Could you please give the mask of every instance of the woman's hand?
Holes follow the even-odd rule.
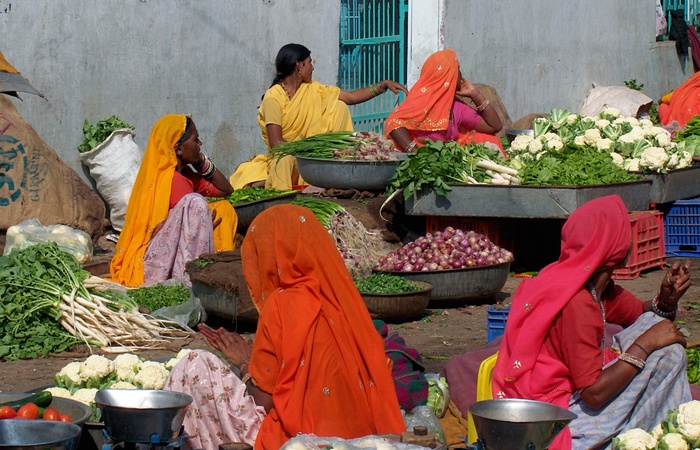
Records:
[[[387,91],[387,90],[391,90],[394,94],[398,94],[400,90],[401,91],[408,95],[408,91],[403,85],[392,80],[384,80],[380,83],[380,87],[383,93]]]
[[[654,351],[676,343],[686,346],[686,339],[683,333],[669,320],[662,320],[652,326],[638,337],[636,341],[638,345],[641,345],[644,349],[650,353]]]
[[[198,327],[198,331],[204,335],[212,346],[223,353],[224,356],[234,365],[239,368],[247,364],[250,360],[250,356],[252,352],[252,341],[244,339],[240,334],[234,332],[230,332],[222,328],[215,330],[201,323]]]
[[[457,89],[455,94],[462,97],[466,97],[471,99],[476,105],[478,99],[479,101],[479,96],[484,97],[480,92],[473,84],[463,77],[458,81]]]
[[[690,274],[691,261],[686,261],[685,263],[675,262],[668,270],[665,277],[663,278],[657,299],[657,307],[663,311],[675,311],[681,298],[691,285]]]

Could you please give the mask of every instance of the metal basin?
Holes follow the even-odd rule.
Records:
[[[71,450],[76,449],[82,428],[79,424],[72,423],[42,420],[12,419],[0,420],[0,449],[27,450],[44,450],[48,449],[63,450]]]
[[[577,415],[563,408],[549,403],[531,400],[513,399],[503,399],[499,400],[485,400],[474,403],[469,407],[476,429],[479,443],[487,450],[504,450],[525,449],[529,450],[546,449],[557,434],[567,426]]]
[[[407,158],[405,154],[396,152],[400,160],[388,161],[342,160],[315,158],[296,156],[297,164],[300,175],[309,184],[323,188],[355,189],[362,190],[384,190],[396,171],[402,160]]]
[[[479,300],[492,297],[499,293],[507,281],[511,261],[493,265],[435,271],[399,272],[387,272],[393,275],[397,275],[411,281],[422,281],[432,284],[434,288],[431,293],[430,300],[442,303],[449,303],[466,302],[470,300]]]
[[[188,406],[193,401],[189,395],[170,391],[138,389],[133,390],[105,389],[97,392],[95,402],[101,410],[106,432],[112,440],[136,443],[164,443],[171,442],[179,436]]]
[[[73,423],[80,425],[84,424],[90,417],[92,413],[92,409],[88,406],[80,402],[71,399],[58,397],[53,397],[49,406],[61,414],[68,415],[71,419]],[[0,393],[0,403],[1,403],[23,399],[33,394],[32,393]],[[41,390],[40,388],[37,392]]]
[[[240,231],[248,228],[256,216],[269,207],[279,204],[288,203],[296,199],[297,193],[292,191],[292,193],[255,201],[237,204],[233,206],[238,218],[238,227]]]
[[[387,322],[401,322],[413,319],[422,314],[428,306],[430,299],[430,294],[434,287],[432,284],[420,281],[413,281],[422,287],[420,291],[397,293],[361,293],[362,298],[366,305],[370,314],[373,319],[380,319]]]

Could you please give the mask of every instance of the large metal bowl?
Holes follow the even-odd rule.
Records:
[[[341,160],[315,158],[296,156],[299,173],[306,182],[312,185],[323,188],[354,189],[371,191],[376,190],[384,190],[395,173],[397,168],[406,157],[404,153],[397,153],[399,160],[387,161]]]
[[[561,407],[548,403],[533,400],[513,399],[496,399],[476,402],[469,406],[468,411],[472,416],[479,440],[483,447],[490,450],[539,449],[546,449],[557,434],[567,426],[577,415]]]
[[[25,450],[44,450],[48,449],[61,450],[76,450],[82,428],[79,424],[55,421],[18,419],[5,419],[0,421],[0,449]]]
[[[425,310],[429,304],[431,291],[435,288],[432,284],[420,281],[413,282],[421,286],[420,290],[412,292],[395,293],[391,294],[371,293],[361,293],[362,298],[366,305],[370,314],[373,319],[380,319],[387,322],[403,322],[420,316]]]
[[[260,200],[233,205],[233,206],[238,218],[238,226],[239,230],[243,230],[249,227],[255,217],[266,209],[274,205],[288,203],[294,200],[297,196],[297,192],[293,192],[287,194]]]
[[[53,397],[49,406],[61,414],[68,415],[71,419],[73,423],[80,425],[84,424],[90,417],[92,413],[92,409],[88,406],[80,402],[71,399],[58,397]],[[0,403],[18,400],[29,397],[33,393],[0,393]]]
[[[169,391],[140,389],[136,390],[105,389],[97,392],[95,402],[101,410],[106,433],[112,440],[134,443],[163,443],[172,442],[179,436],[186,412],[193,399],[188,395],[181,393]]]
[[[430,300],[445,303],[463,302],[486,299],[494,296],[499,293],[507,280],[512,261],[486,266],[480,266],[467,268],[432,271],[400,272],[384,272],[403,277],[411,281],[422,281],[432,284],[434,288],[431,293]]]

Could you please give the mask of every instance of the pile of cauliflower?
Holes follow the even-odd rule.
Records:
[[[73,399],[93,408],[93,417],[98,413],[94,401],[96,393],[101,389],[162,389],[172,369],[178,361],[192,350],[183,349],[175,357],[171,358],[165,363],[154,361],[145,360],[133,354],[120,354],[113,361],[101,355],[93,355],[82,361],[71,362],[54,375],[55,387],[46,388],[53,396]]]
[[[683,404],[676,409],[670,411],[666,419],[659,424],[650,432],[637,428],[626,431],[613,439],[612,450],[688,450],[700,448],[700,401],[693,400]]]
[[[538,160],[548,152],[561,150],[566,147],[594,149],[600,152],[609,152],[614,164],[630,172],[665,172],[672,169],[680,169],[691,165],[693,153],[678,148],[677,143],[672,141],[671,133],[663,127],[655,126],[649,119],[638,119],[634,117],[620,117],[620,111],[614,108],[609,108],[602,111],[595,117],[577,115],[561,109],[554,109],[547,118],[537,118],[533,123],[533,136],[522,134],[515,137],[508,151],[513,158],[527,164],[527,160]]]

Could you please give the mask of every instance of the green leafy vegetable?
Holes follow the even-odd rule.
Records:
[[[108,138],[111,133],[118,129],[125,129],[123,128],[135,129],[130,124],[120,119],[117,116],[113,115],[92,125],[85,119],[83,126],[84,140],[83,144],[79,145],[78,150],[81,154],[89,151],[101,144],[104,140]]]
[[[355,281],[355,285],[361,293],[388,294],[413,292],[423,289],[415,283],[411,282],[400,276],[388,274],[382,274],[376,273]]]
[[[285,191],[274,189],[267,189],[259,187],[244,187],[233,191],[226,199],[233,205],[267,199],[287,195],[298,191],[293,190],[285,190]],[[209,201],[215,201],[220,200],[220,198],[209,198]]]
[[[337,203],[330,201],[321,199],[306,197],[297,197],[290,203],[304,207],[312,211],[319,221],[327,228],[330,226],[331,219],[336,215],[346,212],[345,208]]]
[[[187,286],[175,284],[167,285],[159,283],[151,286],[128,290],[128,296],[135,302],[152,312],[164,307],[179,305],[190,299],[190,292]]]

